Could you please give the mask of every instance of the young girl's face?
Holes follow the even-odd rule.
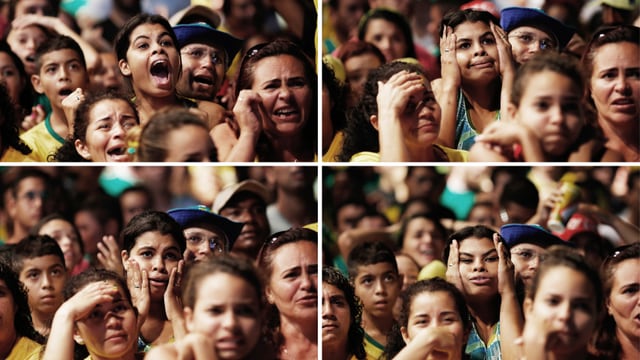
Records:
[[[351,95],[355,102],[357,103],[362,94],[369,72],[381,66],[382,64],[379,58],[371,53],[365,53],[348,58],[344,62],[344,66],[347,80],[349,84]]]
[[[4,85],[13,103],[18,104],[20,97],[20,95],[24,88],[26,79],[23,79],[18,69],[11,56],[5,52],[0,52],[0,84]]]
[[[408,52],[407,40],[398,26],[394,23],[383,19],[378,18],[376,19],[371,19],[368,23],[365,35],[363,40],[373,44],[380,49],[384,55],[387,62],[388,62],[405,57]]]
[[[263,122],[263,127],[267,133],[295,136],[299,134],[311,117],[316,115],[310,113],[311,109],[312,92],[309,82],[305,75],[304,67],[301,61],[290,55],[279,55],[265,58],[258,61],[254,66],[254,77],[252,89],[260,95],[263,107],[266,113],[266,118]]]
[[[401,333],[406,343],[410,343],[421,331],[432,330],[438,329],[452,335],[456,343],[451,347],[451,351],[456,351],[461,352],[464,344],[466,343],[466,336],[461,316],[456,308],[454,300],[449,293],[442,291],[433,291],[435,292],[424,291],[414,297],[409,309],[408,320],[406,326],[401,327]],[[429,355],[428,359],[436,358],[436,355],[445,355],[447,354],[436,352]],[[446,356],[443,358],[451,358]]]
[[[167,156],[164,161],[171,162],[207,162],[212,160],[211,156],[214,146],[208,132],[204,127],[190,124],[172,130],[166,136]]]
[[[614,126],[636,122],[640,116],[640,65],[640,45],[629,42],[621,42],[604,45],[598,49],[593,60],[593,71],[590,79],[591,95],[599,115]]]
[[[488,238],[482,238],[470,237],[459,242],[459,269],[465,294],[471,296],[492,297],[498,294],[498,255],[492,240]]]
[[[34,25],[18,29],[14,29],[8,34],[7,41],[14,53],[20,58],[24,65],[27,74],[32,75],[36,73],[35,57],[36,49],[48,39],[44,31],[39,27]]]
[[[120,70],[125,77],[130,76],[136,93],[154,97],[162,97],[173,96],[175,92],[175,87],[180,71],[180,58],[177,47],[169,33],[162,25],[158,24],[145,23],[140,25],[132,31],[129,37],[130,44],[126,54],[126,60],[119,60]]]
[[[567,153],[577,139],[584,124],[584,117],[581,102],[582,95],[578,87],[570,78],[555,71],[546,70],[530,75],[519,106],[515,111],[514,117],[524,125],[529,127],[540,141],[544,153],[553,156],[561,156]],[[549,84],[555,84],[551,88]]]
[[[454,32],[456,36],[456,56],[462,78],[463,79],[481,81],[493,81],[499,74],[499,58],[495,39],[488,24],[480,21],[475,22],[464,22],[460,24],[455,28]]]
[[[551,351],[557,354],[564,354],[568,355],[585,348],[595,328],[597,317],[595,291],[588,278],[582,273],[565,266],[558,266],[546,271],[539,280],[538,289],[533,299],[529,298],[525,299],[524,308],[526,319],[538,318],[543,320],[548,328],[543,330],[554,334],[556,346]]]
[[[417,144],[429,144],[434,143],[438,136],[440,128],[441,110],[431,89],[429,81],[423,76],[424,89],[423,93],[409,99],[405,111],[401,117],[401,125],[405,142]]]
[[[128,145],[126,136],[128,131],[132,129],[138,125],[135,112],[131,105],[124,100],[115,99],[104,99],[94,104],[88,113],[87,126],[87,130],[84,144],[79,140],[76,141],[76,148],[79,154],[88,160],[99,162],[120,162],[131,161],[127,153]]]
[[[435,259],[440,259],[445,244],[443,236],[436,227],[433,221],[427,218],[421,217],[417,217],[408,222],[403,242],[403,246],[402,251],[412,257],[422,268]]]
[[[185,317],[187,329],[191,332],[197,332],[214,339],[216,353],[220,359],[243,359],[254,349],[260,337],[261,322],[262,318],[260,298],[255,288],[242,278],[228,273],[219,272],[210,275],[201,280],[194,308],[185,308]]]
[[[137,238],[133,247],[128,253],[123,250],[123,262],[126,266],[129,259],[133,260],[139,264],[141,271],[146,271],[148,275],[150,295],[151,299],[157,301],[162,301],[164,293],[167,287],[171,271],[178,266],[178,262],[182,259],[182,254],[176,240],[169,234],[162,234],[157,231],[149,231],[141,235]]]
[[[75,336],[82,338],[92,358],[105,358],[116,359],[121,358],[125,355],[135,352],[138,332],[137,325],[137,317],[132,305],[126,296],[123,289],[119,288],[117,293],[112,300],[99,304],[84,318],[76,322],[76,332]],[[110,281],[114,287],[118,286],[115,282]]]
[[[63,219],[55,219],[46,223],[40,228],[39,235],[48,235],[55,239],[64,254],[65,264],[68,271],[72,271],[77,264],[82,261],[82,255],[80,248],[80,240],[74,227],[71,223]]]
[[[629,339],[640,339],[640,308],[638,305],[640,302],[640,274],[637,272],[640,267],[640,259],[635,258],[623,261],[617,265],[613,277],[612,289],[608,296],[607,307],[607,311],[615,320],[617,330]]]

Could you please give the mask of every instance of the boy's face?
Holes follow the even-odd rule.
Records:
[[[88,75],[80,57],[82,55],[71,49],[60,49],[42,55],[40,70],[38,74],[32,76],[32,84],[37,92],[45,95],[50,101],[53,107],[61,107],[62,100],[72,92],[78,88],[87,88],[88,84]]]
[[[397,271],[390,263],[383,262],[374,264],[358,266],[357,276],[354,281],[355,294],[361,299],[363,306],[363,311],[374,317],[390,317],[396,300],[399,294],[402,285]]]
[[[40,313],[53,315],[64,300],[62,292],[67,279],[63,261],[64,260],[55,255],[46,255],[44,256],[24,259],[22,269],[19,275],[19,279],[25,286],[28,292],[28,300],[31,311]]]

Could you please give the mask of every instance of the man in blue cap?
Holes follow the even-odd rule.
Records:
[[[186,243],[185,259],[187,262],[200,261],[208,257],[217,256],[230,251],[244,224],[240,223],[234,222],[224,217],[212,213],[210,209],[201,205],[194,207],[172,209],[168,211],[169,215],[180,224],[184,232]]]
[[[564,50],[576,31],[538,9],[522,7],[509,7],[501,10],[500,23],[501,26],[507,34],[507,38],[511,46],[514,59],[518,64],[522,64],[529,60],[536,52],[549,50],[560,52]]]
[[[511,260],[514,265],[514,271],[516,278],[521,280],[527,286],[531,283],[537,271],[541,256],[545,252],[547,248],[553,245],[570,245],[543,228],[536,224],[515,224],[511,224],[503,225],[500,229],[500,233],[511,255]]]

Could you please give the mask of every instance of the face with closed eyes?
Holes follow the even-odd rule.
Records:
[[[223,272],[217,272],[202,279],[198,291],[193,309],[186,307],[184,311],[185,315],[186,326],[189,332],[198,332],[214,339],[216,353],[220,359],[236,360],[243,359],[253,350],[260,338],[262,316],[260,298],[254,287],[241,277]]]
[[[499,74],[499,70],[498,53],[495,39],[488,24],[479,21],[477,22],[464,22],[458,25],[454,30],[456,37],[456,56],[462,79],[467,80],[487,82],[495,79]]]

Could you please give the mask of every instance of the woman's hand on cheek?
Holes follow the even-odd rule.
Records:
[[[132,297],[132,302],[138,311],[138,328],[139,330],[145,321],[148,315],[150,307],[150,300],[148,274],[145,270],[141,271],[138,263],[135,260],[129,259],[126,274],[127,285]]]

